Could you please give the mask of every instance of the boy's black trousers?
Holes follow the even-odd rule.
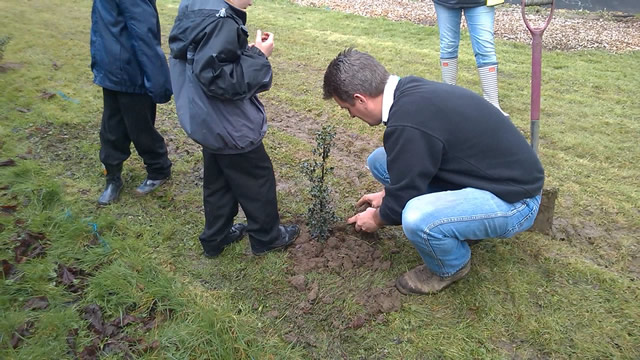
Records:
[[[277,241],[280,236],[280,220],[278,210],[276,192],[276,183],[271,161],[262,143],[249,152],[237,154],[215,154],[203,147],[204,174],[203,191],[203,197],[205,217],[205,227],[200,237],[203,248],[207,249],[216,248],[218,243],[228,234],[233,224],[234,217],[238,214],[238,202],[242,207],[247,219],[247,230],[251,244],[257,248],[263,248]]]
[[[146,167],[148,179],[157,180],[168,178],[171,173],[171,162],[168,157],[167,150],[164,139],[155,128],[156,112],[156,106],[151,97],[145,94],[124,93],[103,88],[104,107],[100,132],[101,147],[100,152],[100,159],[107,170],[107,181],[120,177],[123,162],[130,156],[130,145],[132,141],[138,153],[142,158]]]

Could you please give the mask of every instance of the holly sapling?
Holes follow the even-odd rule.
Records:
[[[325,125],[320,131],[316,132],[316,145],[312,152],[313,158],[302,162],[302,170],[307,179],[310,183],[309,193],[312,199],[311,205],[307,211],[306,218],[311,237],[324,242],[328,238],[333,225],[338,219],[335,212],[330,195],[331,191],[328,185],[328,179],[333,171],[333,167],[329,167],[328,160],[336,133],[335,128],[330,125]]]

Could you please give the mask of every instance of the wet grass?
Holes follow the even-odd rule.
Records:
[[[307,282],[318,281],[320,294],[335,299],[331,303],[316,303],[308,313],[298,309],[308,295],[290,287],[291,259],[282,253],[256,258],[247,255],[247,241],[232,245],[218,260],[203,259],[197,239],[203,223],[201,204],[201,154],[179,127],[172,103],[159,106],[158,128],[168,141],[175,174],[166,187],[147,197],[135,198],[133,190],[144,177],[144,167],[135,153],[125,165],[125,190],[119,203],[102,209],[94,203],[103,186],[97,139],[102,102],[100,89],[93,84],[89,64],[90,1],[17,1],[11,0],[0,3],[0,37],[11,35],[2,61],[23,65],[0,75],[0,161],[14,159],[16,166],[0,166],[0,257],[13,266],[0,284],[0,358],[70,358],[91,346],[96,337],[83,310],[89,304],[99,305],[105,322],[131,315],[157,322],[150,329],[130,325],[123,330],[139,343],[121,341],[135,358],[301,358],[409,358],[637,358],[640,354],[639,274],[640,170],[635,163],[640,156],[636,138],[640,131],[637,64],[640,52],[615,55],[597,51],[543,53],[543,70],[540,156],[547,171],[547,187],[559,187],[560,195],[556,208],[557,236],[524,233],[511,240],[489,240],[475,246],[470,276],[436,296],[404,298],[401,310],[369,319],[359,329],[345,326],[367,310],[357,299],[367,289],[381,287],[420,261],[398,228],[382,229],[380,247],[392,264],[390,270],[307,274]],[[290,5],[287,1],[258,1],[249,10],[250,34],[259,28],[276,34],[276,49],[271,58],[274,69],[274,87],[262,97],[272,106],[338,127],[339,131],[369,140],[371,149],[378,146],[383,128],[368,128],[321,98],[322,73],[330,60],[343,48],[353,45],[376,56],[392,73],[439,79],[437,29]],[[306,208],[306,184],[299,171],[299,160],[310,157],[311,145],[281,126],[270,129],[265,141],[277,172],[281,213],[285,221],[299,221]],[[501,103],[518,127],[527,132],[531,50],[524,44],[499,42]],[[362,192],[374,190],[371,180],[356,182],[338,168],[334,184],[340,216],[346,217]],[[480,91],[468,39],[462,36],[459,85]],[[15,246],[30,232],[44,234],[42,256],[15,259]],[[158,2],[165,42],[179,2],[166,0]],[[56,273],[60,263],[83,271],[74,281],[75,293]],[[355,170],[366,160],[356,152],[334,165]],[[24,309],[30,299],[45,295],[49,304],[45,309]],[[10,345],[15,332],[30,321],[33,325],[28,332],[22,332],[15,349]],[[117,338],[105,336],[99,338],[101,346]],[[109,356],[124,357],[124,352],[115,352]]]

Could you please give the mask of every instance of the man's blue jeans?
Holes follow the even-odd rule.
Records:
[[[437,15],[437,19],[440,35],[440,59],[450,59],[457,58],[460,38],[460,33],[461,15],[463,11],[465,16],[471,40],[472,48],[475,55],[476,63],[478,67],[483,67],[497,64],[497,59],[495,50],[494,33],[494,15],[495,11],[494,7],[481,6],[469,8],[459,9],[449,8],[438,4],[434,4]]]
[[[488,191],[472,188],[465,188],[460,190],[450,191],[432,191],[412,199],[406,204],[402,214],[402,225],[404,233],[417,250],[428,268],[434,273],[442,277],[451,276],[468,263],[471,253],[469,246],[464,240],[479,240],[489,238],[508,238],[531,227],[536,217],[541,199],[540,195],[513,203],[505,202]],[[386,153],[383,148],[378,148],[371,153],[367,160],[367,164],[374,178],[386,186],[390,183]]]

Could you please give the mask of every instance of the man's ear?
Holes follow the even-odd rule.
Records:
[[[367,101],[366,95],[358,94],[357,93],[353,95],[354,101],[356,103],[365,104]]]

